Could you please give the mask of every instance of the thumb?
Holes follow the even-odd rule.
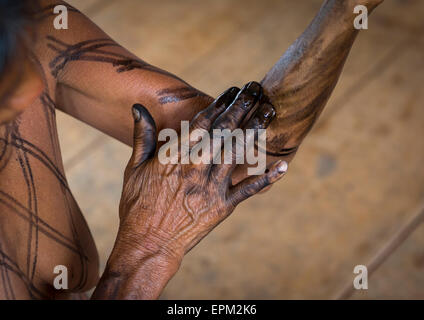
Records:
[[[155,153],[156,147],[156,126],[154,120],[149,112],[145,107],[140,104],[133,104],[132,110],[134,121],[134,129],[133,152],[129,164],[132,168],[136,168],[142,164],[146,160],[153,157]]]

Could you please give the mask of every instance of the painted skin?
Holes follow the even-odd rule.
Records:
[[[153,130],[150,114],[158,131],[164,128],[178,129],[181,120],[190,120],[215,101],[173,75],[147,64],[118,45],[78,11],[72,9],[69,13],[74,24],[66,33],[52,28],[52,7],[59,2],[42,1],[44,8],[37,30],[38,39],[30,46],[32,53],[24,50],[16,65],[26,66],[21,70],[9,72],[0,79],[1,120],[10,122],[0,127],[0,232],[0,298],[79,298],[77,294],[99,284],[92,298],[156,298],[169,280],[176,272],[185,253],[229,214],[237,203],[280,177],[277,165],[269,166],[268,178],[254,183],[244,180],[245,191],[234,193],[234,185],[245,178],[246,167],[231,168],[233,183],[228,182],[229,171],[225,167],[226,178],[208,186],[203,180],[186,182],[203,186],[186,200],[187,194],[177,194],[170,189],[164,199],[175,199],[175,204],[171,209],[179,223],[191,216],[184,232],[171,223],[163,233],[157,231],[149,236],[145,231],[151,225],[163,225],[163,211],[154,209],[149,195],[159,187],[152,185],[140,192],[141,177],[150,178],[160,167],[155,158],[143,159],[153,145],[147,134]],[[383,0],[326,0],[314,21],[266,76],[262,82],[264,93],[258,107],[258,117],[253,123],[264,126],[269,125],[269,119],[263,119],[263,114],[273,114],[271,102],[276,111],[276,118],[268,130],[268,164],[283,159],[290,162],[302,140],[317,119],[334,87],[357,32],[353,27],[353,6],[364,3],[371,11]],[[106,270],[98,284],[98,256],[91,234],[66,182],[55,125],[55,107],[71,115],[133,147],[133,156],[127,168],[120,208],[120,230]],[[67,265],[70,271],[69,291],[59,295],[52,287],[54,265]],[[181,179],[187,169],[176,167],[174,175],[162,177],[172,185],[192,189]],[[225,201],[220,188],[230,194],[239,194],[237,201]],[[136,102],[147,107],[137,110],[135,123],[130,109]],[[207,206],[212,196],[220,204],[215,209]],[[204,210],[208,213],[204,221],[197,216]],[[189,168],[202,178],[201,168]],[[15,90],[8,91],[13,78]],[[187,210],[186,202],[193,203]],[[136,161],[141,165],[134,170]],[[140,214],[145,219],[135,219]]]

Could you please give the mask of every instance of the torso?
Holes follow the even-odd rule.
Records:
[[[0,126],[0,299],[41,299],[67,296],[68,292],[83,292],[89,289],[97,282],[98,272],[98,258],[95,245],[85,220],[68,186],[63,168],[56,127],[54,101],[45,92],[38,101],[12,123]],[[63,264],[68,270],[68,283],[69,291],[54,290],[53,283],[55,276],[54,267]]]

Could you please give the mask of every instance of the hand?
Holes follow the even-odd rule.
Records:
[[[134,105],[133,110],[135,122],[133,153],[125,171],[123,192],[120,204],[120,226],[117,241],[134,252],[134,248],[143,256],[161,256],[163,261],[170,261],[178,266],[183,256],[215,227],[228,216],[240,202],[250,197],[281,178],[287,169],[287,164],[282,161],[275,162],[263,175],[251,176],[233,186],[230,178],[235,166],[234,160],[232,164],[161,164],[156,151],[156,131],[154,122],[148,111],[140,105]],[[189,125],[191,130],[200,128],[212,133],[212,129],[228,129],[233,130],[239,127],[245,118],[262,96],[262,88],[257,82],[251,82],[241,90],[234,88],[229,89],[203,111],[196,115]],[[261,104],[243,129],[263,129],[268,126],[275,114],[274,108],[269,104]],[[196,141],[190,141],[190,148],[194,148]],[[179,148],[179,158],[182,153]],[[211,158],[217,155],[211,154]]]
[[[116,241],[104,272],[91,299],[153,299],[158,297],[168,281],[178,269],[184,255],[233,211],[237,204],[267,187],[282,177],[287,169],[287,163],[282,161],[275,162],[261,175],[251,176],[232,186],[231,175],[235,167],[236,151],[237,142],[231,144],[230,160],[228,164],[165,164],[161,163],[156,146],[156,129],[154,121],[147,109],[140,105],[133,105],[133,114],[135,122],[133,148],[133,153],[124,173],[124,185],[120,205],[120,225]],[[242,89],[230,88],[204,110],[196,115],[190,124],[190,130],[203,129],[210,135],[213,129],[228,129],[233,130],[241,126],[245,129],[266,129],[275,115],[275,111],[271,104],[263,103],[254,112],[253,107],[261,99],[262,89],[258,83],[252,81]],[[250,145],[256,137],[251,135],[240,142]],[[213,154],[204,154],[212,159],[224,151],[219,148]],[[198,147],[197,141],[189,141],[189,150]],[[245,121],[250,111],[254,115]],[[181,147],[178,154],[181,159]]]

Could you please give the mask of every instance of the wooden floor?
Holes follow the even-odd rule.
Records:
[[[387,0],[370,18],[369,29],[361,33],[352,51],[338,86],[317,125],[305,141],[290,167],[288,175],[268,192],[245,203],[186,257],[181,269],[165,290],[162,298],[187,299],[258,299],[332,298],[354,278],[353,270],[356,265],[366,264],[413,214],[415,208],[424,202],[424,104],[424,0]],[[240,85],[251,80],[260,80],[294,39],[302,32],[319,8],[321,0],[163,0],[159,1],[135,0],[73,0],[69,2],[84,12],[116,40],[145,60],[180,76],[196,87],[214,95],[233,85]],[[129,148],[59,112],[58,123],[67,177],[93,232],[104,264],[115,238],[123,169],[130,155]],[[390,298],[424,298],[424,225],[421,225],[396,251],[369,280],[369,290],[354,293],[353,299]]]

